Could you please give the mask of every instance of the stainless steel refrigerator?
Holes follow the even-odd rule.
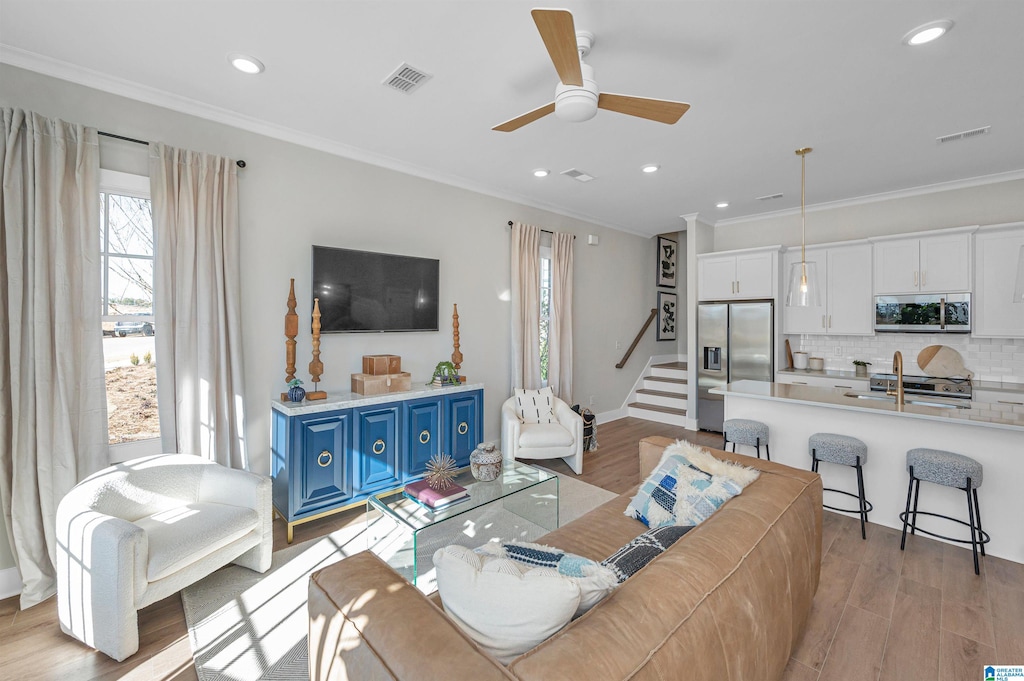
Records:
[[[709,392],[712,388],[721,387],[730,382],[746,379],[765,381],[773,381],[774,335],[773,301],[745,301],[731,303],[701,302],[698,307],[698,425],[700,429],[722,432],[724,416],[724,397]]]

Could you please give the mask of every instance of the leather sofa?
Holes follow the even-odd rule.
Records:
[[[475,645],[446,615],[435,597],[427,598],[371,553],[363,552],[313,574],[309,586],[309,674],[314,681],[352,679],[439,681],[448,679],[619,680],[759,681],[779,679],[803,631],[818,584],[821,557],[822,487],[818,474],[715,449],[715,456],[761,469],[761,477],[623,584],[594,608],[505,667]],[[536,541],[601,561],[647,528],[622,514],[635,488]],[[641,479],[646,478],[672,440],[654,436],[640,441]]]

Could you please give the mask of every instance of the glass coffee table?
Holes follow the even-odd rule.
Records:
[[[468,497],[437,509],[431,509],[405,496],[401,490],[371,496],[367,500],[367,535],[370,549],[424,593],[436,590],[432,557],[436,550],[450,544],[459,544],[474,548],[494,539],[531,541],[558,527],[558,476],[520,463],[505,461],[501,475],[494,481],[482,482],[474,480],[468,467],[459,472],[454,481],[468,489]]]

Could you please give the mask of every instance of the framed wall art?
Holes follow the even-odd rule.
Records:
[[[675,293],[671,293],[658,291],[657,296],[658,311],[657,320],[658,324],[656,341],[672,341],[676,340],[676,326],[677,322],[676,311],[677,297]]]
[[[676,241],[668,238],[659,236],[657,242],[658,253],[657,254],[657,287],[675,288],[677,280],[677,262],[678,246]]]

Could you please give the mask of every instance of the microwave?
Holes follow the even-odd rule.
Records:
[[[953,293],[951,294],[924,294],[876,296],[874,331],[879,332],[966,333],[971,332],[971,293]]]

